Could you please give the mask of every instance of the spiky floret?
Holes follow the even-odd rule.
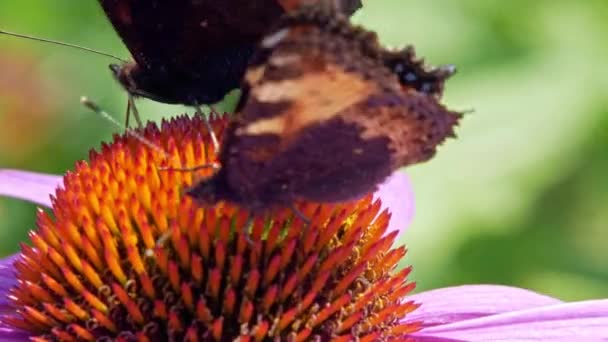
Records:
[[[255,218],[251,226],[246,225],[249,213],[225,202],[208,209],[197,207],[189,197],[180,194],[199,177],[207,177],[211,171],[186,172],[175,170],[159,170],[159,166],[185,167],[204,164],[216,160],[202,120],[180,117],[162,123],[161,129],[150,123],[141,134],[166,151],[171,159],[130,136],[115,136],[114,141],[91,153],[89,162],[78,162],[74,172],[69,172],[53,200],[53,212],[38,211],[37,229],[30,233],[32,245],[23,245],[21,255],[15,264],[19,282],[9,295],[18,313],[3,319],[7,323],[32,332],[36,341],[60,340],[217,341],[352,341],[407,340],[407,334],[418,329],[419,325],[402,323],[405,315],[418,306],[402,299],[415,285],[406,280],[411,268],[395,271],[396,265],[406,252],[405,247],[391,248],[396,234],[385,234],[390,214],[369,196],[356,202],[332,205],[304,202],[296,205],[312,221],[308,226],[289,209],[278,209]],[[228,121],[223,118],[213,120],[213,128],[220,137]],[[160,246],[155,243],[168,230],[171,238]]]

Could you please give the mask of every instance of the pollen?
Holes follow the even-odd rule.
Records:
[[[112,142],[91,153],[88,162],[78,162],[74,171],[66,174],[62,186],[54,196],[52,211],[38,211],[37,229],[30,233],[31,245],[24,244],[15,265],[18,283],[8,294],[16,313],[3,318],[4,323],[29,331],[36,341],[300,341],[408,341],[408,335],[421,327],[417,324],[405,323],[403,318],[418,306],[404,298],[415,286],[407,278],[411,268],[398,270],[397,265],[406,253],[405,247],[392,247],[397,233],[386,234],[390,213],[369,195],[358,201],[338,204],[298,202],[295,207],[308,218],[307,222],[291,208],[278,208],[254,215],[237,206],[222,202],[211,208],[202,208],[181,193],[190,185],[211,175],[212,169],[189,171],[183,169],[217,161],[205,124],[200,119],[182,116],[161,123],[160,127],[151,123],[139,133],[159,148],[154,148],[129,134],[115,136]],[[213,129],[220,139],[229,122],[226,116],[212,119]]]

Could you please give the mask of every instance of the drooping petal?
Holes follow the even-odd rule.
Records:
[[[15,310],[10,306],[7,295],[9,290],[16,284],[16,280],[13,267],[13,262],[17,256],[16,255],[0,259],[0,317],[11,313]],[[14,342],[21,341],[28,341],[29,334],[21,330],[8,326],[0,321],[0,341]]]
[[[425,328],[418,334],[422,337],[447,338],[470,341],[603,341],[608,340],[608,299],[558,304],[522,310],[458,322],[456,323]]]
[[[389,208],[391,215],[391,219],[386,234],[389,234],[393,231],[399,231],[401,235],[411,223],[415,211],[414,200],[414,196],[408,176],[404,172],[398,171],[392,174],[383,184],[381,184],[373,197],[381,199],[383,207]]]
[[[412,300],[422,305],[418,309],[407,316],[407,320],[421,321],[425,327],[441,325],[493,315],[558,304],[562,302],[557,299],[539,294],[525,289],[496,285],[467,285],[443,288],[424,292],[407,297],[407,300]]]
[[[62,177],[53,175],[31,172],[6,169],[0,169],[0,196],[6,196],[13,197],[29,201],[47,207],[51,207],[50,194],[54,193],[56,189],[61,183]]]

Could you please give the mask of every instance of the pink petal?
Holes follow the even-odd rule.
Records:
[[[422,337],[444,338],[459,339],[469,341],[602,341],[608,340],[608,299],[559,304],[534,308],[458,322],[453,324],[441,325],[423,329],[419,334]]]
[[[9,327],[4,325],[5,324],[0,323],[0,341],[5,342],[25,342],[30,341],[31,334],[27,332]]]
[[[386,234],[396,231],[404,232],[411,222],[414,214],[414,196],[408,176],[403,172],[397,171],[392,175],[383,183],[379,186],[374,196],[381,199],[383,207],[388,208],[391,214],[391,218],[389,224]]]
[[[467,285],[463,286],[451,287],[428,291],[406,297],[407,300],[421,303],[421,307],[406,316],[406,321],[420,321],[427,327],[452,323],[497,314],[557,304],[562,303],[559,300],[524,289],[497,285]]]
[[[0,195],[18,198],[48,207],[51,207],[50,194],[54,193],[56,189],[62,182],[62,177],[53,175],[31,172],[6,169],[0,169]]]
[[[14,314],[15,310],[10,304],[7,296],[9,289],[13,287],[16,283],[14,272],[13,262],[18,255],[14,255],[0,260],[0,316],[4,316]],[[30,333],[8,326],[0,321],[0,341],[28,341]]]
[[[7,296],[8,291],[16,284],[16,280],[14,272],[13,263],[18,256],[16,253],[15,255],[1,259],[0,260],[0,315],[8,312],[6,311],[11,311]]]

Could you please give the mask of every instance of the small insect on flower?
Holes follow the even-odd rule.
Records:
[[[375,33],[353,26],[346,17],[322,6],[309,6],[285,16],[276,29],[264,38],[246,73],[242,98],[237,109],[238,115],[227,129],[219,159],[222,167],[214,176],[193,186],[186,192],[203,205],[212,205],[223,200],[234,202],[254,210],[263,210],[275,205],[290,205],[296,200],[303,199],[324,202],[340,202],[356,199],[374,190],[376,186],[398,168],[430,159],[435,153],[438,145],[453,134],[453,128],[459,122],[460,114],[449,110],[439,103],[445,80],[455,71],[451,66],[428,70],[415,58],[412,47],[399,51],[389,51],[381,47]]]

